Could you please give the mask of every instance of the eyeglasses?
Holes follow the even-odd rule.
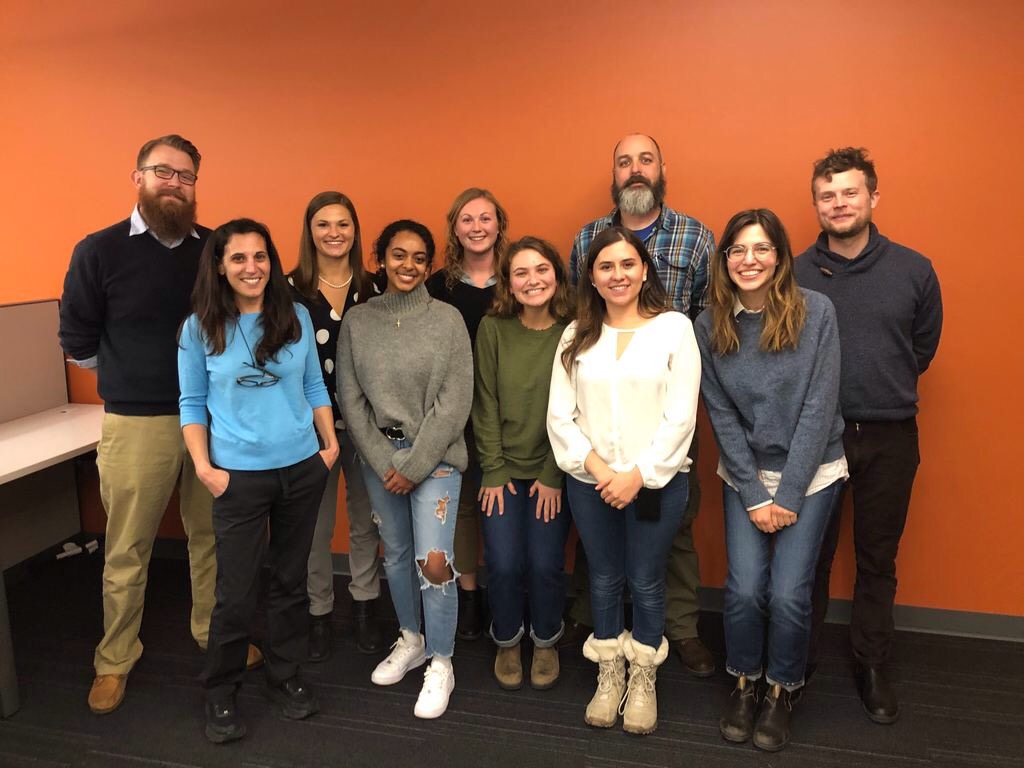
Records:
[[[280,381],[280,377],[273,373],[265,369],[251,363],[244,363],[245,367],[254,369],[257,373],[243,375],[236,378],[236,383],[241,386],[246,387],[267,387],[275,385]]]
[[[777,249],[772,244],[762,242],[750,246],[734,245],[729,247],[724,250],[724,254],[729,261],[741,261],[749,250],[757,260],[763,260],[769,257]]]
[[[245,374],[236,378],[236,383],[241,386],[253,388],[260,387],[268,387],[276,384],[280,381],[280,377],[257,364],[241,324],[237,325],[238,330],[241,335],[246,348],[250,356],[250,361],[243,364],[246,368],[254,369],[257,373],[251,374]]]
[[[197,174],[183,170],[178,170],[165,165],[150,165],[138,169],[141,173],[150,170],[159,178],[165,180],[171,180],[176,174],[182,184],[190,186],[195,184],[197,180]]]

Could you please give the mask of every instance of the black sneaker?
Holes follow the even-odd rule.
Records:
[[[296,675],[288,680],[277,684],[267,684],[267,695],[282,708],[282,713],[286,718],[297,720],[303,719],[319,711],[319,706],[316,697],[311,688]]]
[[[244,737],[246,733],[246,727],[238,713],[234,693],[228,698],[214,702],[207,701],[205,705],[206,720],[205,731],[206,738],[212,743],[220,744],[238,740]]]

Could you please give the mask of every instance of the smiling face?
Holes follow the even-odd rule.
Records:
[[[175,240],[186,236],[192,229],[196,211],[195,184],[189,185],[182,183],[177,172],[169,179],[159,178],[152,166],[163,166],[174,171],[195,172],[195,167],[191,157],[186,153],[168,145],[155,145],[146,157],[141,166],[150,169],[145,171],[133,170],[131,177],[138,192],[139,209],[148,226],[162,239]]]
[[[426,245],[421,237],[413,232],[404,230],[396,233],[388,243],[384,258],[384,267],[387,279],[387,292],[409,292],[423,283],[429,272],[429,264]]]
[[[598,293],[608,305],[627,307],[636,305],[643,281],[647,278],[647,268],[637,250],[629,243],[623,240],[619,240],[603,248],[594,259],[591,271],[591,278]]]
[[[761,224],[752,224],[740,230],[732,243],[725,250],[727,254],[727,268],[730,279],[736,287],[741,303],[748,309],[759,310],[764,306],[772,278],[775,273],[778,258],[776,249]]]
[[[343,204],[336,203],[325,206],[316,211],[309,221],[310,233],[318,259],[341,259],[347,257],[352,247],[355,237],[355,228],[351,212]]]
[[[218,269],[219,274],[224,275],[234,294],[236,306],[241,313],[262,311],[263,297],[271,271],[271,262],[263,236],[254,232],[231,235],[226,244]]]
[[[458,213],[455,223],[455,233],[466,254],[481,255],[492,253],[498,236],[499,223],[495,205],[483,197],[468,201]]]
[[[830,237],[842,240],[855,238],[863,232],[871,222],[872,212],[877,203],[879,195],[877,189],[873,192],[868,191],[865,174],[858,168],[833,174],[831,178],[819,177],[813,180],[814,204],[821,227]]]
[[[543,309],[547,307],[554,296],[557,285],[556,272],[551,262],[536,250],[527,248],[516,253],[512,258],[509,265],[509,289],[515,299],[524,307]]]

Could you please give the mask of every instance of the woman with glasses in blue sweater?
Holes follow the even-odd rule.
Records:
[[[200,479],[212,493],[217,562],[216,603],[212,614],[206,663],[202,676],[206,700],[206,737],[216,743],[240,739],[246,729],[236,710],[236,692],[245,669],[251,619],[256,607],[260,568],[269,549],[270,578],[267,597],[267,633],[264,649],[268,694],[287,718],[301,719],[318,711],[316,698],[297,672],[307,653],[308,596],[306,591],[307,561],[325,482],[339,451],[330,401],[321,374],[309,312],[293,303],[276,250],[265,226],[249,219],[235,219],[215,229],[204,247],[193,293],[193,311],[181,329],[178,358],[182,433]]]

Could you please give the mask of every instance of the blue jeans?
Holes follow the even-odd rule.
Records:
[[[590,586],[595,639],[607,639],[617,637],[624,628],[623,589],[627,582],[633,599],[633,638],[646,645],[657,648],[662,641],[665,618],[665,581],[667,557],[675,534],[680,525],[688,497],[688,473],[678,473],[661,491],[659,520],[637,520],[635,501],[620,511],[605,503],[594,486],[567,476],[566,483],[574,521],[585,550],[590,570]]]
[[[531,628],[530,635],[537,647],[551,647],[561,637],[565,590],[564,577],[564,548],[569,526],[569,511],[563,495],[562,511],[548,523],[536,517],[537,495],[529,498],[529,490],[534,480],[512,479],[517,495],[511,494],[507,488],[503,489],[504,514],[499,515],[495,504],[490,517],[480,512],[487,570],[489,602],[492,616],[491,635],[498,647],[511,647],[519,643],[524,633],[524,607],[528,597]]]
[[[734,676],[743,675],[753,680],[761,677],[767,624],[767,681],[792,691],[803,685],[811,627],[811,599],[817,561],[825,533],[843,485],[841,480],[805,498],[796,523],[772,534],[766,534],[754,526],[738,493],[723,483],[724,513],[728,570],[724,600],[724,624],[727,653],[726,670]]]
[[[458,598],[454,577],[458,575],[453,566],[454,534],[462,475],[459,470],[443,462],[407,495],[394,494],[385,490],[382,480],[368,464],[360,463],[372,509],[379,517],[379,533],[384,546],[384,567],[391,596],[401,628],[414,632],[420,632],[421,602],[427,656],[439,655],[449,657],[453,654],[458,604]],[[455,576],[442,584],[435,584],[424,577],[417,561],[425,561],[431,551],[441,551]],[[409,441],[394,441],[397,448],[410,446]]]

